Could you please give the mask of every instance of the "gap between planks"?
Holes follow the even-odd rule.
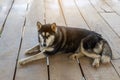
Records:
[[[83,71],[82,67],[79,60],[77,60],[77,62],[79,66],[81,73],[83,77],[80,79],[85,80],[86,80],[85,75]],[[68,26],[65,16],[64,11],[62,7],[62,0],[59,0],[59,4],[61,9],[62,14],[64,18],[64,20],[67,26]],[[83,16],[82,16],[80,12],[79,13],[82,17],[88,27],[89,30],[90,28]],[[76,6],[75,0],[74,1],[74,2]],[[77,8],[79,11],[78,7]]]
[[[11,5],[6,16],[3,24],[0,30],[0,39],[2,34],[2,33],[4,29],[5,24],[7,20],[9,14],[15,1],[16,0],[13,0]]]
[[[58,0],[58,3],[60,7],[60,11],[61,9],[62,15],[66,26],[67,25],[68,27],[68,24],[67,24],[65,16],[63,11],[62,4],[61,0]],[[78,59],[77,58],[77,62],[79,66],[82,76],[83,76],[83,80],[87,80],[85,78],[85,76],[80,63]],[[74,2],[75,4],[75,1]],[[81,16],[81,13],[80,14]],[[83,19],[84,19],[84,18],[83,17]]]
[[[24,22],[22,29],[22,33],[20,43],[18,53],[16,61],[14,73],[13,78],[13,80],[15,80],[16,73],[17,69],[17,67],[19,56],[21,49],[23,38],[25,28],[26,20],[26,16]],[[27,11],[27,8],[26,9]]]
[[[28,7],[29,12],[26,17],[27,19],[25,27],[26,27],[25,32],[23,38],[24,36],[22,43],[22,45],[20,53],[19,59],[24,57],[26,57],[21,55],[23,52],[24,54],[25,49],[28,49],[26,48],[34,45],[32,44],[36,45],[34,43],[38,43],[37,34],[37,29],[34,29],[37,27],[35,26],[37,21],[39,20],[43,22],[45,21],[43,20],[45,15],[43,12],[44,12],[43,5],[43,3],[44,5],[43,0],[40,1],[42,2],[38,1],[32,1],[30,7]],[[16,75],[15,77],[15,80],[22,80],[27,79],[25,80],[35,79],[35,80],[39,79],[44,80],[48,80],[48,76],[47,69],[49,70],[49,68],[47,68],[46,62],[46,58],[45,60],[42,60],[43,65],[38,63],[37,64],[35,63],[37,65],[32,64],[35,66],[30,66],[30,68],[26,67],[28,68],[24,70],[23,67],[21,70],[21,67],[19,65],[18,63]],[[29,72],[30,70],[28,69],[33,69],[34,71]],[[27,77],[27,75],[31,75],[31,77]],[[41,10],[41,13],[37,12],[40,10]],[[31,43],[31,39],[32,41],[33,43]],[[35,42],[33,42],[34,40]],[[40,70],[41,68],[41,72]],[[36,11],[33,11],[34,10]],[[33,38],[35,39],[32,39]]]
[[[58,0],[56,0],[56,1],[54,0],[56,4],[57,3],[57,7],[58,9],[57,9],[58,11],[55,12],[55,14],[49,14],[47,15],[47,22],[51,22],[54,21],[59,24],[59,25],[62,24],[63,25],[63,24],[67,26],[69,25],[65,24],[65,19],[63,18],[63,14],[60,7],[60,5],[59,3]],[[59,60],[60,59],[60,57],[62,57],[63,55],[61,56],[60,54],[60,57],[58,57],[58,55],[57,56],[51,57],[51,59],[50,59],[51,62],[50,62],[50,68],[49,69],[50,69],[51,74],[50,74],[50,79],[52,80],[52,79],[58,79],[58,80],[62,78],[60,76],[61,76],[61,74],[59,74],[59,72],[56,72],[56,75],[54,71],[60,71],[60,73],[65,72],[65,71],[58,70],[59,67],[58,64],[56,63],[56,61],[53,60],[56,60],[56,59]],[[79,69],[80,68],[78,64],[73,64],[73,65],[77,65],[72,67],[77,67],[78,68],[78,72],[80,72],[80,75],[77,75],[77,77],[79,76],[81,76],[81,73]],[[57,19],[54,17],[54,19],[50,19],[52,17],[56,15],[56,17],[60,16],[59,19]],[[50,5],[47,5],[47,8],[48,8],[47,11],[51,10],[49,9],[50,7],[49,7]],[[68,72],[66,73],[66,77],[68,75]],[[53,11],[55,11],[54,8],[52,12],[54,13]],[[64,64],[63,62],[59,64]],[[63,76],[63,79],[66,79],[66,78],[64,78],[64,76]],[[69,76],[68,78],[72,77],[72,76]],[[73,63],[70,61],[70,64]],[[50,4],[48,0],[48,3]],[[70,68],[68,68],[68,71]],[[73,70],[76,70],[76,69],[73,69]],[[65,75],[64,73],[62,75]],[[67,63],[66,61],[65,64]],[[58,14],[57,12],[59,12]],[[55,68],[54,66],[56,66]],[[64,59],[67,60],[67,59]],[[53,64],[53,63],[55,63]],[[62,66],[61,67],[62,68]],[[52,5],[52,4],[51,4]],[[48,7],[49,7],[49,8]],[[59,8],[58,7],[59,7]],[[49,13],[49,12],[48,12]],[[57,57],[57,58],[56,57]],[[65,58],[66,58],[66,57]],[[60,61],[61,62],[61,61]],[[68,62],[69,63],[69,62]],[[56,65],[57,65],[57,66]],[[78,67],[77,66],[78,66]],[[83,76],[82,76],[83,77]],[[75,78],[74,79],[75,79]],[[76,79],[77,79],[77,78]]]
[[[18,59],[19,61],[19,56],[21,49],[23,39],[25,28],[26,22],[26,13],[25,15],[25,17],[24,22],[22,28],[22,33],[20,41],[18,53],[16,54],[18,54],[17,57],[15,67],[14,71],[13,80],[15,80],[16,73],[17,69]],[[26,12],[24,12],[27,13],[29,6],[30,3],[27,3]]]
[[[90,3],[100,16],[107,24],[112,31],[120,38],[119,34],[114,30],[111,26],[104,18],[97,10],[90,0],[88,0]],[[104,12],[107,13],[116,13],[114,12]],[[106,1],[105,3],[107,4]]]
[[[50,69],[49,65],[50,61],[49,60],[49,56],[47,56],[46,60],[47,66],[48,78],[48,80],[50,80],[50,70],[49,67]],[[46,23],[46,0],[44,0],[44,21],[43,19],[45,25]]]
[[[65,23],[66,26],[67,24],[64,13],[62,8],[61,1],[62,0],[58,0],[58,4],[60,8],[63,18],[63,19]]]

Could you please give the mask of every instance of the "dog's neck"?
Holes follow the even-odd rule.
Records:
[[[62,35],[61,30],[58,26],[58,30],[59,29],[55,36],[55,40],[52,45],[52,47],[56,47],[60,42],[62,38],[61,35]]]

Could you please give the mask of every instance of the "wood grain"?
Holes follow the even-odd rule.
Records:
[[[101,64],[99,68],[95,68],[91,66],[92,62],[92,60],[88,58],[84,57],[80,59],[80,62],[85,76],[86,80],[119,80],[120,79],[115,70],[114,70],[112,65],[110,64],[102,65]]]
[[[113,60],[112,62],[115,67],[115,68],[117,72],[119,76],[120,74],[120,59],[118,60]]]
[[[37,0],[39,1],[30,2],[29,6],[30,4],[30,6],[26,15],[26,23],[24,31],[22,44],[20,53],[19,60],[26,57],[30,57],[28,56],[27,56],[24,54],[27,49],[31,48],[36,45],[38,44],[38,36],[36,23],[37,21],[44,22],[44,0],[39,0],[41,1]],[[40,60],[29,63],[23,66],[21,66],[18,64],[17,70],[15,78],[15,80],[48,80],[48,75],[47,68],[46,59],[42,59],[44,60]]]
[[[120,50],[117,48],[119,45],[116,47],[115,44],[119,44],[119,42],[115,42],[115,40],[118,41],[119,39],[119,38],[111,29],[108,25],[101,17],[97,12],[91,5],[88,0],[76,0],[77,6],[79,7],[80,11],[84,17],[88,25],[90,26],[91,30],[93,30],[103,35],[106,40],[107,38],[107,40],[110,44],[113,50],[114,57],[115,56],[119,56],[119,53],[116,53]],[[81,65],[86,79],[89,80],[118,80],[120,79],[116,71],[112,65],[111,64],[107,65],[101,65],[99,69],[95,70],[94,71],[94,67],[93,70],[91,66],[90,66],[92,63],[93,62],[89,63],[88,64],[87,59],[86,61],[82,60],[80,60]],[[83,4],[87,4],[85,5],[83,7]],[[114,39],[111,39],[112,38]]]
[[[51,57],[50,58],[50,62],[49,66],[50,74],[50,80],[77,80],[83,78],[81,73],[80,70],[78,63],[75,61],[71,61],[73,60],[68,59],[68,55],[62,54],[57,54],[59,55],[55,55]],[[55,1],[51,0],[46,0],[46,23],[51,23],[55,21],[58,25],[65,25],[64,18],[63,14],[62,14],[60,5],[59,4],[58,0],[53,0]]]
[[[85,22],[82,16],[81,17],[81,13],[79,13],[79,11],[76,6],[73,0],[69,0],[69,4],[68,2],[67,4],[68,0],[60,0],[61,5],[65,18],[66,22],[68,27],[75,27],[82,28],[89,29],[89,28]],[[72,11],[71,12],[71,10],[72,10]]]
[[[65,26],[66,25],[64,19],[63,15],[61,11],[61,9],[58,3],[58,0],[53,0],[55,1],[49,0],[45,0],[45,4],[46,12],[45,10],[46,15],[45,13],[46,18],[45,16],[46,22],[47,23],[51,23],[55,22],[57,25],[61,25]]]
[[[111,28],[118,36],[120,39],[120,16],[119,16],[115,13],[101,13],[100,15],[103,17],[110,26]],[[119,75],[120,75],[120,69],[119,71],[120,64],[119,66],[120,60],[113,60],[112,63],[114,66]],[[119,49],[118,48],[118,50],[119,50]],[[120,58],[119,57],[119,59],[120,59]]]
[[[5,25],[4,30],[0,39],[0,75],[1,73],[0,78],[2,80],[13,80],[14,72],[16,64],[16,61],[18,53],[20,43],[22,31],[23,24],[24,24],[26,8],[27,8],[27,4],[26,0],[20,0],[22,1],[16,0],[15,3],[14,3],[10,13],[9,14]],[[21,9],[21,5],[23,5],[23,6]]]
[[[97,12],[104,13],[111,13],[115,11],[107,4],[105,0],[89,0],[91,4],[92,5],[96,8]]]
[[[105,2],[117,13],[120,17],[120,1],[118,0],[105,0]]]
[[[81,73],[80,71],[79,64],[78,65],[77,61],[71,60],[67,57],[70,55],[66,54],[59,54],[55,55],[51,57],[50,58],[50,80],[78,80],[78,79],[82,80],[84,78]]]
[[[120,16],[115,13],[100,13],[100,14],[110,26],[115,33],[120,37]]]
[[[120,55],[119,56],[120,52],[119,51],[120,45],[115,45],[120,43],[120,39],[119,38],[113,31],[109,26],[102,18],[90,4],[89,1],[85,0],[86,1],[81,1],[81,2],[76,0],[77,4],[77,5],[79,8],[86,21],[89,26],[90,26],[91,30],[95,31],[103,35],[104,38],[109,42],[113,52],[114,57],[119,57]],[[87,4],[87,7],[86,5],[84,6],[81,5],[83,4]]]
[[[24,54],[26,50],[38,44],[38,37],[36,25],[36,22],[39,21],[43,24],[56,22],[55,23],[58,25],[60,25],[68,27],[75,27],[89,29],[99,33],[103,35],[103,36],[109,43],[112,49],[114,58],[120,58],[120,26],[119,28],[120,22],[120,1],[118,0],[0,0],[0,29],[1,30],[3,30],[2,35],[1,32],[0,33],[0,80],[120,80],[120,61],[119,59],[115,60],[112,60],[110,64],[100,64],[100,68],[93,68],[91,64],[92,64],[92,60],[86,57],[83,57],[79,59],[80,64],[79,64],[75,61],[71,60],[68,58],[69,54],[57,54],[49,57],[48,61],[45,59],[35,61],[31,63],[29,63],[23,66],[20,66],[17,61],[23,58],[31,56],[32,55],[26,55]],[[50,62],[48,66],[47,62]]]
[[[1,35],[3,28],[9,13],[13,5],[14,1],[15,0],[0,0],[0,35]]]

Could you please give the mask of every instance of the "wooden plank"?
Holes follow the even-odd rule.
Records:
[[[107,22],[111,27],[116,34],[120,37],[120,16],[119,16],[115,13],[101,13],[101,15]],[[113,60],[112,62],[115,67],[115,68],[120,76],[120,69],[119,68],[120,64],[116,64],[120,62],[120,60],[114,60],[116,61]]]
[[[80,70],[79,66],[77,62],[77,61],[70,60],[68,57],[68,54],[59,54],[57,55],[51,56],[50,59],[50,80],[76,80],[80,79],[80,80],[84,79],[84,78],[81,73]]]
[[[120,37],[120,16],[115,13],[100,13],[101,15],[107,22],[111,27],[113,30],[114,31],[118,34],[116,35],[119,35]]]
[[[119,57],[119,53],[116,53],[120,51],[119,50],[117,47],[119,47],[119,45],[115,45],[120,43],[119,40],[120,40],[117,35],[113,32],[106,22],[101,18],[101,15],[100,17],[98,13],[97,15],[97,12],[91,5],[88,0],[76,0],[77,6],[78,6],[80,11],[84,17],[88,25],[90,26],[91,30],[93,30],[97,32],[102,34],[107,41],[109,42],[112,48],[114,56],[116,56],[118,54]],[[120,79],[114,68],[111,64],[107,65],[100,65],[100,68],[95,70],[91,65],[93,63],[89,63],[90,60],[86,60],[88,59],[84,60],[80,60],[81,65],[86,79],[89,80],[118,80]],[[84,6],[82,5],[85,4]],[[113,38],[112,40],[110,39]]]
[[[77,80],[83,78],[81,73],[80,71],[79,64],[78,66],[77,62],[73,61],[69,59],[68,60],[68,55],[66,54],[59,54],[57,55],[51,56],[50,59],[50,63],[49,67],[50,73],[50,80]],[[59,0],[46,0],[46,5],[45,3],[46,7],[46,21],[47,23],[51,22],[49,23],[55,22],[59,25],[65,25],[64,19],[62,14],[61,9],[58,2],[57,1]]]
[[[106,4],[105,0],[89,0],[94,7],[95,7],[98,12],[102,12],[103,14],[103,12],[108,13],[114,12],[111,7],[108,7],[110,6]]]
[[[31,5],[28,11],[28,13],[26,19],[26,23],[24,32],[22,44],[20,53],[19,60],[22,58],[29,57],[24,54],[26,50],[27,49],[31,48],[36,45],[38,44],[38,36],[36,24],[37,21],[44,22],[44,0],[39,0],[37,1],[36,1],[31,2],[30,6]],[[17,71],[16,73],[15,80],[48,80],[48,75],[47,68],[46,59],[41,60],[35,61],[34,62],[27,64],[23,66],[20,66],[18,63]]]
[[[119,56],[120,52],[119,51],[120,45],[115,45],[120,43],[120,39],[119,38],[112,30],[109,26],[101,17],[100,15],[99,17],[99,13],[98,15],[96,11],[91,5],[90,7],[90,4],[87,0],[83,1],[82,0],[80,4],[80,1],[78,1],[76,0],[78,6],[82,14],[86,20],[86,21],[88,24],[89,26],[90,24],[91,30],[92,30],[97,32],[103,35],[104,38],[108,41],[109,41],[111,48],[112,46],[112,50],[113,52],[115,57],[119,57],[120,55]],[[87,6],[84,6],[84,9],[81,8],[82,3],[83,4],[87,4]],[[89,16],[87,15],[92,14]],[[110,39],[113,38],[112,40]],[[92,15],[93,14],[95,15]]]
[[[83,58],[80,59],[80,62],[83,69],[83,71],[85,75],[86,80],[120,80],[119,76],[117,75],[111,64],[106,65],[102,65],[98,68],[94,68],[91,66],[92,62],[91,64],[92,60],[91,59],[83,57]],[[116,70],[119,70],[120,71],[119,69]]]
[[[119,15],[120,15],[120,1],[118,0],[105,0],[108,5]]]
[[[27,4],[26,0],[20,0],[22,1],[16,0],[13,6],[6,22],[4,30],[0,39],[0,75],[1,73],[0,78],[2,80],[13,80],[15,66],[19,48],[21,37],[23,24],[24,24],[25,17],[26,7],[27,9]],[[22,8],[21,6],[22,4]]]
[[[69,2],[68,4],[68,0],[60,0],[62,9],[64,14],[67,25],[68,26],[76,27],[80,28],[84,28],[89,29],[87,25],[79,12],[76,6],[75,5],[74,1],[73,0],[69,0]],[[72,11],[71,12],[71,10],[72,10]],[[73,22],[74,22],[74,23],[73,24]]]
[[[7,19],[8,13],[9,13],[11,8],[13,4],[13,1],[15,0],[0,0],[0,33],[1,33],[3,25],[4,25],[4,21]]]
[[[118,73],[119,76],[120,74],[120,60],[114,60],[112,61],[114,66],[115,66],[115,68]]]
[[[62,13],[58,4],[58,1],[57,0],[51,1],[53,0],[46,0],[45,2],[46,4],[45,5],[46,11],[46,15],[45,13],[46,17],[46,23],[51,23],[56,22],[56,24],[65,26],[64,18],[63,17]],[[53,4],[54,4],[54,5],[53,6]]]

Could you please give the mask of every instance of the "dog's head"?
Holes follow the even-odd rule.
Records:
[[[47,24],[43,25],[39,22],[37,22],[38,36],[40,44],[42,47],[47,47],[51,46],[54,42],[55,40],[55,36],[57,32],[57,27],[55,23],[51,24]]]

